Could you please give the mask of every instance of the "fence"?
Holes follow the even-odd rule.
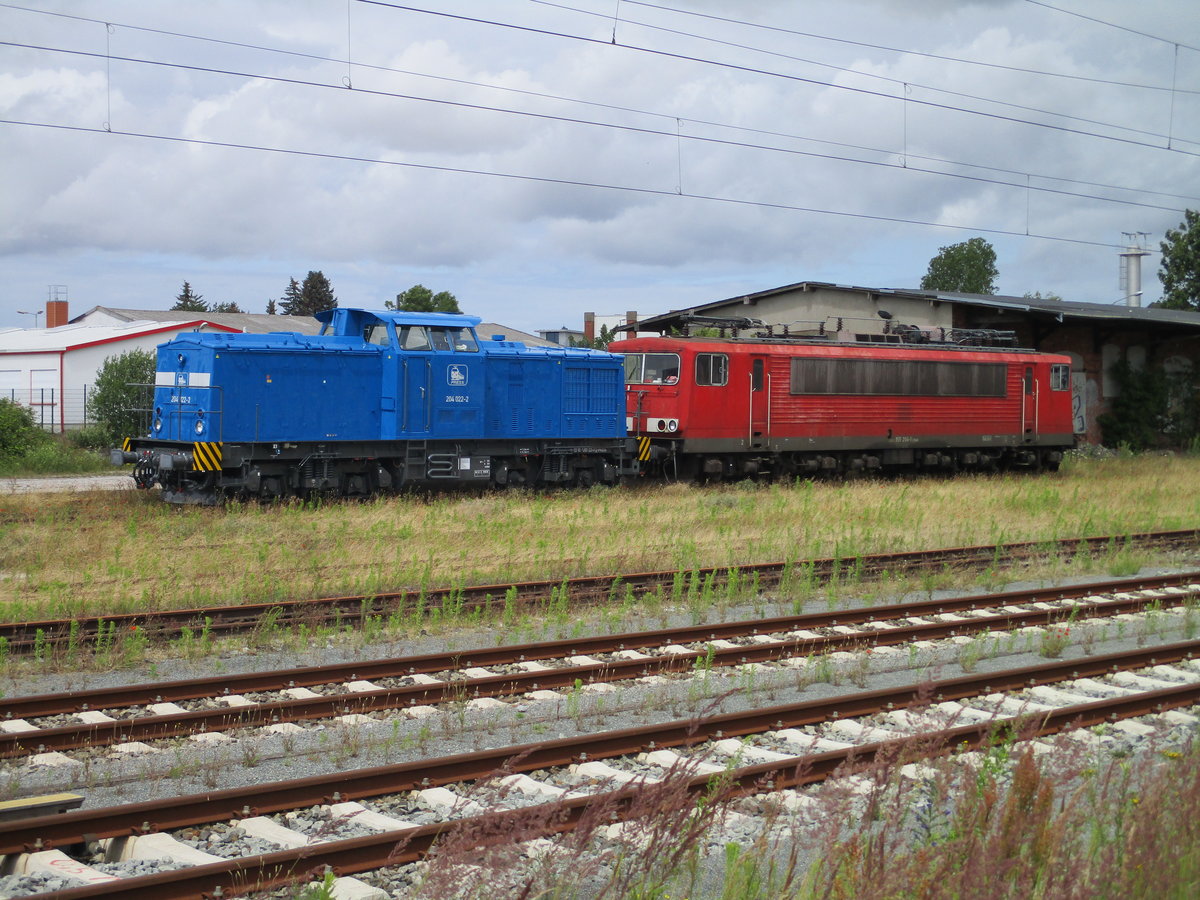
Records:
[[[86,385],[81,388],[62,390],[51,388],[18,389],[10,388],[0,391],[0,397],[10,400],[28,408],[33,412],[35,423],[45,430],[54,433],[78,429],[96,422],[89,407],[90,386]]]

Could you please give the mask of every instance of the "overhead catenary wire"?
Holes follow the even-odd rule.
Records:
[[[1024,231],[952,224],[911,218],[845,211],[777,202],[730,197],[669,189],[660,189],[518,173],[490,171],[459,166],[449,166],[262,145],[113,129],[7,119],[0,119],[0,125],[44,128],[80,133],[101,134],[198,146],[274,153],[291,156],[362,163],[449,173],[491,177],[520,181],[616,191],[663,197],[680,197],[694,200],[773,210],[801,212],[890,223],[914,225],[1004,236],[1023,237],[1079,245],[1119,249],[1122,244]]]
[[[1175,87],[1109,79],[1086,75],[1033,68],[973,59],[856,40],[760,23],[747,20],[637,0],[626,0],[627,5],[670,12],[674,14],[729,24],[733,24],[775,33],[803,37],[837,44],[955,63],[968,66],[1111,86],[1166,92],[1176,91]],[[1200,94],[1200,90],[1178,89],[1179,93]],[[551,4],[546,0],[530,0],[529,2]],[[1143,35],[1158,40],[1167,40],[1149,35]]]
[[[494,85],[484,85],[463,79],[455,79],[399,70],[383,66],[377,66],[350,58],[349,45],[350,29],[347,21],[347,60],[339,60],[314,54],[306,54],[288,50],[209,38],[157,29],[148,29],[137,26],[124,26],[152,32],[276,53],[281,53],[318,60],[345,62],[347,76],[337,88],[342,91],[351,88],[357,94],[373,95],[422,102],[438,103],[503,114],[529,116],[572,124],[614,129],[650,135],[667,136],[679,141],[683,140],[765,151],[807,156],[847,163],[898,168],[903,167],[895,162],[862,159],[748,142],[685,134],[679,124],[691,122],[711,127],[734,128],[746,132],[790,139],[817,142],[832,146],[844,147],[870,153],[897,154],[896,150],[841,143],[761,129],[748,128],[725,123],[683,118],[670,114],[613,105]],[[670,190],[662,190],[579,179],[567,179],[508,172],[492,172],[464,167],[446,166],[336,154],[329,154],[311,150],[263,146],[254,144],[178,137],[144,132],[115,130],[111,133],[127,137],[178,142],[254,151],[290,154],[356,162],[408,167],[481,176],[499,177],[617,191],[631,191],[646,194],[668,196],[680,196],[689,199],[789,210],[880,221],[944,228],[967,230],[991,234],[1032,237],[1037,239],[1116,248],[1119,244],[1053,235],[1014,230],[981,228],[968,225],[954,225],[911,218],[887,216],[755,200],[747,198],[726,197],[683,191],[681,184]],[[580,103],[595,107],[673,119],[671,129],[656,129],[589,120],[580,117],[562,116],[501,107],[384,91],[364,90],[349,84],[349,76],[352,66],[436,79],[572,103]],[[1031,173],[907,154],[906,160],[918,159],[948,165],[953,165],[1020,176],[1025,183],[941,171],[908,165],[908,169],[917,173],[961,179],[1000,186],[1014,187],[1027,192],[1033,191],[1162,210],[1179,211],[1176,207],[1162,206],[1131,200],[1099,196],[1029,184],[1029,179],[1033,177],[1073,184],[1080,184],[1112,190],[1136,192],[1142,194],[1191,199],[1187,195],[1112,185]],[[8,43],[9,46],[25,46],[29,48],[104,57],[109,62],[116,61],[134,64],[169,66],[212,74],[279,82],[314,88],[336,87],[326,83],[198,66],[128,57],[113,57],[109,54],[90,54],[86,52]],[[1106,140],[1110,140],[1195,156],[1200,154],[1111,136],[1080,131],[1044,123],[1022,122],[1022,123]],[[14,120],[4,120],[3,124],[65,128],[69,130],[98,132],[100,130],[42,122]],[[925,101],[918,101],[922,104],[1007,121],[1023,121],[974,110],[962,110],[940,104],[930,104]],[[432,11],[371,0],[357,0],[361,3],[428,13]],[[808,81],[830,87],[841,86],[779,73],[763,73],[793,80]],[[727,67],[727,64],[698,58],[694,61]],[[53,13],[71,18],[98,22],[102,21],[67,14]],[[875,92],[859,91],[888,99],[898,99],[893,96]],[[16,9],[26,8],[0,2],[0,7]],[[556,34],[576,40],[591,40],[577,36]],[[523,26],[484,22],[527,30]],[[746,71],[759,71],[740,66],[731,66]],[[634,47],[656,54],[661,51]],[[484,21],[467,17],[472,22]],[[544,33],[537,29],[531,29],[538,33]]]
[[[617,45],[626,50],[676,60],[701,64],[738,72],[769,77],[893,101],[903,99],[894,94],[741,64],[727,62],[623,42]],[[919,98],[909,98],[903,101],[931,109],[953,112],[1054,131],[1192,156],[1200,156],[1200,151],[1192,151],[1115,135],[1107,135],[1071,127],[966,108]],[[602,46],[611,46],[610,42],[597,38],[438,10],[434,10],[383,0],[354,0],[359,3],[483,25]],[[1109,127],[1171,140],[1170,135],[1103,123]],[[1050,115],[1062,115],[1048,111],[1040,111]]]
[[[1090,200],[1174,212],[1184,212],[1183,208],[1110,197],[960,173],[947,172],[883,160],[870,160],[833,154],[682,133],[677,129],[663,129],[591,120],[570,116],[507,108],[442,98],[431,98],[413,94],[358,87],[353,89],[356,94],[440,105],[620,131],[684,141],[814,158],[849,164],[898,169],[915,173]],[[0,45],[49,52],[121,62],[278,83],[286,85],[343,91],[350,87],[343,82],[337,85],[297,78],[157,60],[101,54],[97,52],[0,41]],[[895,151],[873,151],[891,154]]]
[[[102,25],[108,30],[118,27],[134,31],[245,49],[316,61],[345,65],[349,74],[351,68],[398,74],[512,94],[661,118],[675,125],[681,121],[698,125],[887,155],[898,153],[894,148],[875,147],[768,129],[764,129],[668,113],[508,86],[491,84],[370,63],[360,60],[345,59],[245,42],[217,38],[123,22],[115,23],[91,17],[59,11],[40,10],[9,3],[0,3],[1,8]],[[1073,184],[1089,187],[1190,200],[1200,200],[1200,196],[1128,186],[968,162],[912,153],[905,147],[904,158],[1014,176],[1025,181],[1025,185],[999,180],[985,182],[1027,187],[1030,178]],[[902,164],[898,167],[953,177],[966,177]],[[663,9],[672,9],[642,2],[637,5]],[[1089,195],[1066,193],[1087,198]],[[774,29],[771,25],[755,27]],[[344,87],[353,87],[344,80]],[[427,98],[433,103],[437,98]],[[1034,185],[1033,190],[1042,190]]]
[[[651,30],[760,54],[828,69],[862,78],[878,80],[896,86],[912,87],[963,99],[975,100],[1025,112],[1040,113],[1071,121],[1121,130],[1136,134],[1171,139],[1169,134],[1145,130],[1103,121],[982,96],[888,76],[754,46],[630,19],[625,18],[621,20]],[[590,16],[600,16],[601,14],[546,0],[529,0],[535,3]],[[823,82],[831,88],[843,87],[833,82]],[[959,111],[972,112],[966,109],[950,107]],[[621,45],[641,49],[628,44]]]
[[[1025,0],[1029,3],[1059,13],[1078,18],[1097,24],[1115,29],[1142,37],[1168,44],[1172,44],[1200,52],[1200,46],[1185,43],[1172,39],[1146,32],[1050,4],[1041,0]]]

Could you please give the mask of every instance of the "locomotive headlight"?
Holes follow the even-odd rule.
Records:
[[[205,429],[205,424],[203,418],[198,418],[195,424],[195,431],[197,435],[203,434]]]
[[[672,433],[676,432],[678,429],[678,421],[674,419],[669,419],[667,425],[667,430]]]
[[[153,426],[155,432],[161,432],[163,425],[162,419],[156,417],[154,421]]]

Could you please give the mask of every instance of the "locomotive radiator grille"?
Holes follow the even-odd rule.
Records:
[[[219,472],[222,468],[222,445],[217,442],[193,442],[193,471],[215,471]]]

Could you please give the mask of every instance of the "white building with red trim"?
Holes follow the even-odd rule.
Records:
[[[58,432],[80,427],[93,421],[87,410],[88,394],[105,359],[137,349],[153,353],[158,345],[184,332],[205,331],[239,332],[243,329],[208,321],[202,313],[185,322],[136,321],[118,324],[96,324],[76,323],[41,329],[0,329],[0,397],[13,400],[32,409],[36,421],[47,430]]]

